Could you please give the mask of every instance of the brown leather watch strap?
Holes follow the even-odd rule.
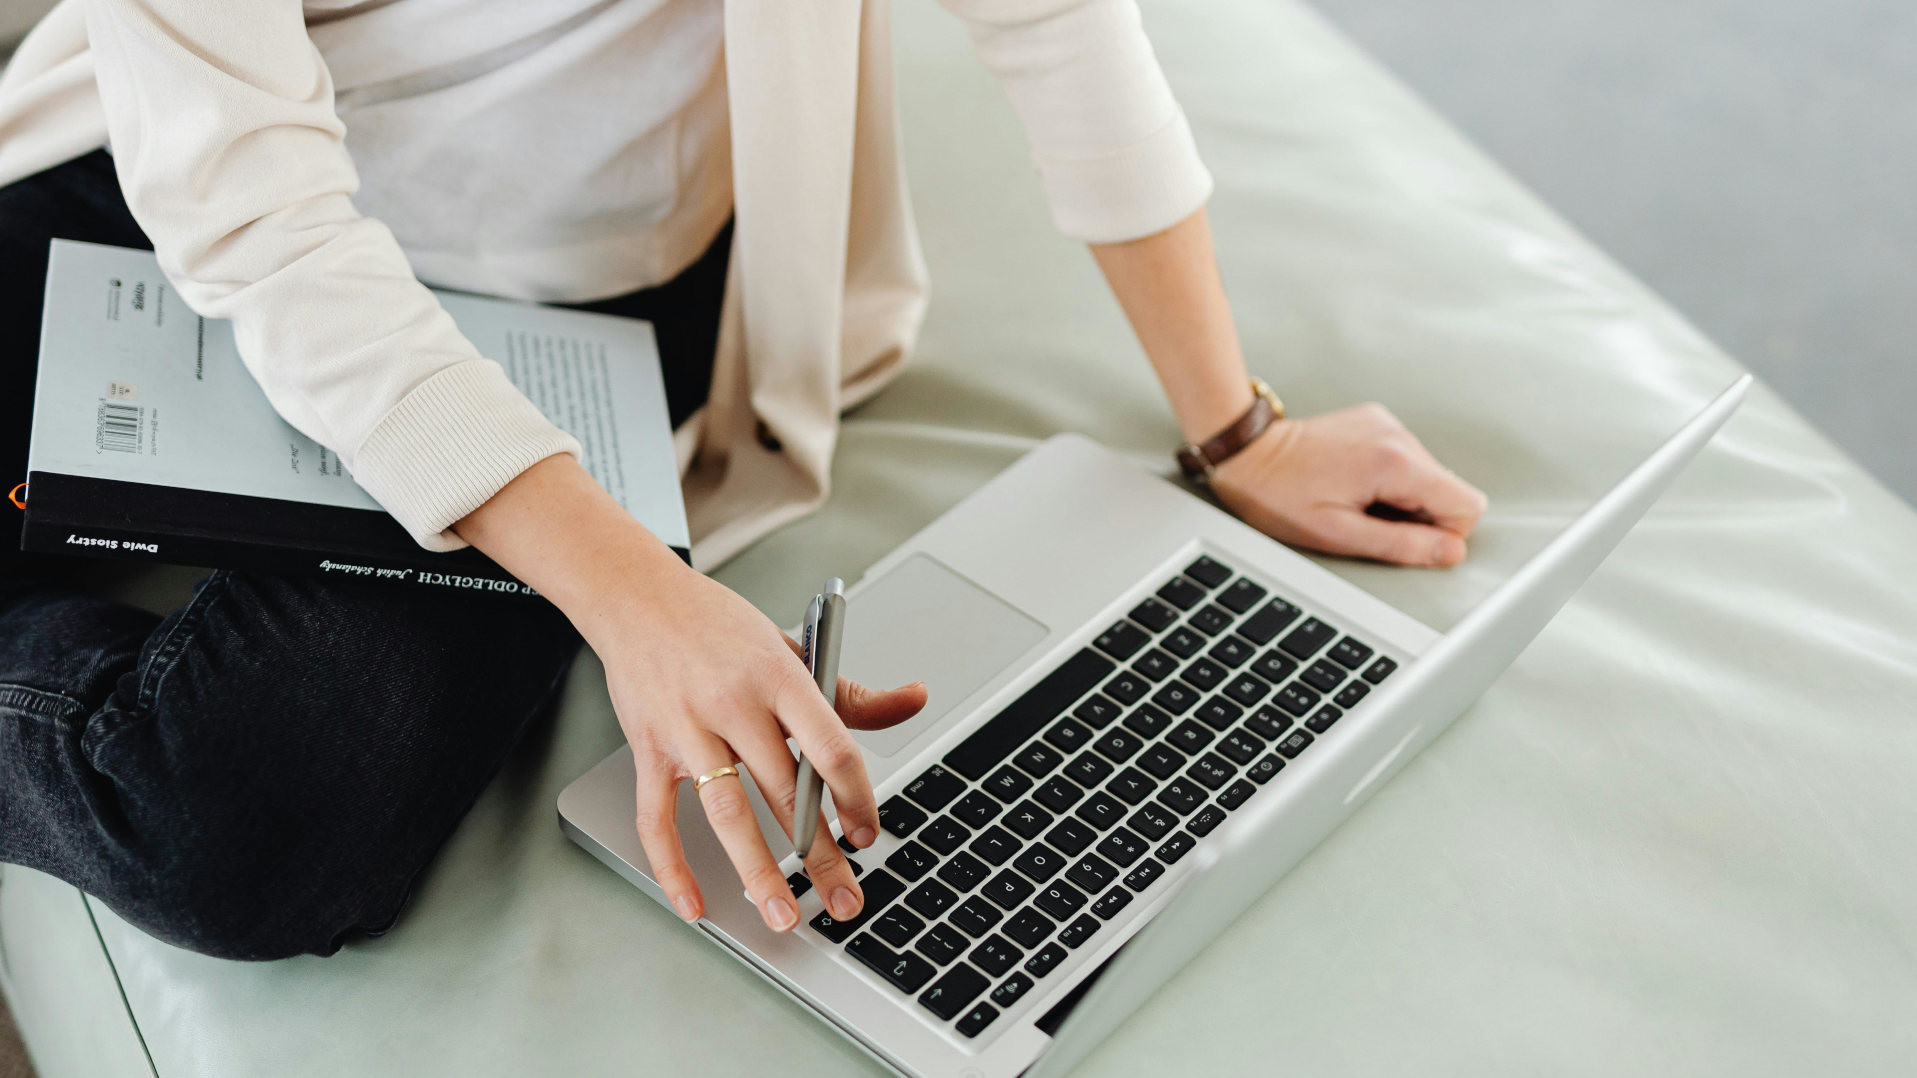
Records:
[[[1284,418],[1284,405],[1267,384],[1257,378],[1251,378],[1251,385],[1254,392],[1254,400],[1247,410],[1222,431],[1201,445],[1186,444],[1177,450],[1176,459],[1187,477],[1201,484],[1209,483],[1213,470],[1242,450],[1273,424]]]

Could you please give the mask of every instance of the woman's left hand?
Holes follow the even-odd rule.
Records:
[[[1330,553],[1419,566],[1452,566],[1465,557],[1467,540],[1487,505],[1486,495],[1439,464],[1403,424],[1382,405],[1372,403],[1309,418],[1282,420],[1216,469],[1210,485],[1222,502],[1240,518],[1282,542]]]

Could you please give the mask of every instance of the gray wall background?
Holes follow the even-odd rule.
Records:
[[[1759,375],[1791,397],[1808,417],[1903,497],[1917,504],[1917,165],[1917,2],[1893,0],[1312,0],[1316,5],[1543,198]]]

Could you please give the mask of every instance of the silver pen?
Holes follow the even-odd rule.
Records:
[[[801,649],[808,667],[828,706],[835,709],[841,641],[846,607],[841,578],[827,579],[822,593],[814,597],[807,611]],[[803,860],[815,841],[824,790],[824,781],[801,751],[797,765],[793,837],[795,853]]]

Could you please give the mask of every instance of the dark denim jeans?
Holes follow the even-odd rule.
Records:
[[[420,873],[504,761],[526,727],[546,712],[581,641],[562,616],[543,601],[220,571],[203,581],[188,605],[164,617],[87,594],[83,561],[20,554],[10,536],[0,543],[0,861],[26,865],[72,882],[157,938],[208,954],[249,960],[334,952],[353,933],[378,933],[392,926]],[[98,152],[0,190],[0,476],[8,487],[23,476],[48,242],[53,236],[149,247],[123,203],[106,154]],[[702,402],[708,384],[730,231],[699,262],[665,286],[588,306],[656,321],[675,423]]]

